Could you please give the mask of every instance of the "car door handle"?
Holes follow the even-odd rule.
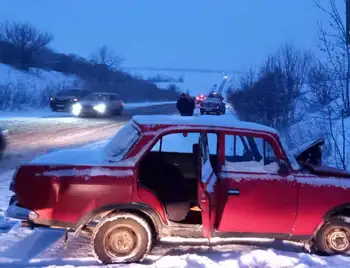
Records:
[[[227,193],[229,194],[227,195],[240,195],[240,190],[236,189],[231,189],[230,190],[229,189]]]

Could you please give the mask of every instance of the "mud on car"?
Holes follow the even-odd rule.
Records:
[[[10,190],[14,192],[7,210],[7,216],[22,220],[24,225],[32,227],[64,228],[78,235],[84,232],[90,233],[94,253],[103,263],[134,262],[143,260],[154,244],[159,240],[171,236],[207,238],[210,244],[218,237],[258,237],[300,241],[305,241],[313,251],[331,255],[349,251],[350,213],[350,173],[336,169],[323,166],[319,160],[321,142],[311,143],[300,151],[290,154],[276,130],[261,125],[214,116],[194,117],[152,115],[148,116],[134,116],[105,147],[100,160],[90,164],[82,158],[77,164],[30,163],[19,166],[10,185]]]

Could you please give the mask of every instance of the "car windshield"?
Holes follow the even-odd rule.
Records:
[[[64,91],[57,92],[59,93],[56,95],[61,96],[79,96],[83,93],[85,92],[82,90],[66,90]]]
[[[84,96],[84,100],[92,100],[101,101],[105,101],[110,99],[109,95],[105,94],[91,94],[89,95],[85,97]]]
[[[210,98],[214,98],[221,99],[222,97],[223,96],[219,93],[211,93],[211,95],[210,93],[208,97]]]
[[[283,138],[280,138],[279,140],[286,155],[291,165],[294,170],[300,170],[301,168],[297,161],[295,157],[291,154],[288,146]]]
[[[121,161],[140,137],[140,133],[136,125],[131,121],[129,121],[125,126],[121,128],[105,147],[105,151],[106,155],[109,160],[114,162]]]

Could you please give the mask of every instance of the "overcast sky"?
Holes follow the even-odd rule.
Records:
[[[304,48],[315,48],[317,21],[326,17],[316,8],[312,0],[157,0],[47,0],[0,0],[0,18],[21,21],[28,21],[40,28],[51,32],[55,38],[51,46],[55,49],[67,53],[74,53],[84,56],[89,56],[95,49],[104,44],[111,46],[118,53],[126,59],[124,65],[131,66],[147,66],[184,68],[201,68],[237,70],[261,63],[268,53],[272,53],[285,42],[293,42],[296,46]]]

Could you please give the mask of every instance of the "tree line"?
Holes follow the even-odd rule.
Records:
[[[133,76],[121,70],[120,66],[124,59],[119,56],[109,47],[104,45],[93,52],[90,58],[86,58],[75,54],[66,54],[55,51],[49,47],[54,38],[52,34],[41,30],[27,22],[5,21],[0,24],[0,63],[7,64],[15,68],[28,71],[31,68],[37,68],[50,71],[50,70],[60,72],[69,75],[74,75],[86,81],[85,86],[90,89],[96,91],[109,91],[118,93],[127,101],[160,100],[175,100],[178,96],[180,92],[160,89],[151,81],[145,80],[139,77]]]
[[[329,17],[326,28],[324,22],[318,22],[317,37],[318,47],[323,57],[317,58],[311,50],[298,48],[289,43],[282,45],[280,49],[267,57],[260,67],[247,70],[244,74],[239,77],[239,82],[228,90],[227,95],[228,100],[233,106],[237,114],[241,119],[260,123],[276,128],[282,132],[303,119],[306,111],[310,113],[318,111],[324,132],[327,137],[338,166],[346,169],[349,163],[349,149],[350,145],[346,121],[350,116],[350,50],[346,42],[346,30],[344,17],[340,12],[339,5],[345,5],[345,1],[341,2],[333,0],[322,1],[314,0],[315,6]],[[301,114],[297,114],[302,106],[303,108]]]

